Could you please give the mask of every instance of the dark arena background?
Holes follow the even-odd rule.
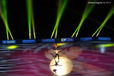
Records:
[[[0,0],[0,76],[114,76],[114,5],[113,0]]]

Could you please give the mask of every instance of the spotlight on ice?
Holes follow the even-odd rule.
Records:
[[[19,47],[16,45],[11,45],[6,48],[9,49],[12,50],[10,49],[15,49]]]
[[[55,60],[53,58],[52,61],[51,61],[49,66],[51,71],[52,71],[55,76],[66,76],[67,75],[72,71],[73,67],[72,61],[66,57],[61,57],[60,56],[59,61],[57,66],[55,66]],[[57,60],[59,58],[54,58]],[[55,70],[55,71],[54,72],[54,70]]]

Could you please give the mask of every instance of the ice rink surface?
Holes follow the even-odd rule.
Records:
[[[49,52],[46,54],[47,51],[51,51],[53,48],[53,44],[51,43],[40,43],[38,44],[17,44],[18,48],[10,50],[5,47],[10,46],[8,45],[0,45],[0,76],[53,76],[53,73],[50,71],[49,66],[50,61],[49,56]],[[64,52],[62,53],[71,59],[73,64],[73,69],[71,73],[65,76],[114,76],[114,46],[110,47],[97,47],[95,46],[99,45],[103,43],[82,43],[78,42],[80,43],[68,43],[64,45],[59,47],[60,50]]]

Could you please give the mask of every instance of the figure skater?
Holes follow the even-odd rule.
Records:
[[[53,51],[55,51],[55,55],[54,56],[51,52],[50,54],[54,57],[55,63],[53,66],[58,66],[59,58],[59,52],[62,52],[56,48],[58,48],[58,47],[56,43],[54,45],[55,50]],[[55,59],[58,58],[58,61]]]

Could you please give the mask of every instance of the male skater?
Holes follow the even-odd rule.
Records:
[[[54,66],[57,66],[59,61],[59,52],[62,52],[56,48],[58,48],[57,43],[55,43],[54,46],[55,50],[53,51],[55,51],[55,55],[54,56],[51,52],[50,54],[54,57],[55,62]],[[57,56],[58,60],[57,62],[56,58]]]

